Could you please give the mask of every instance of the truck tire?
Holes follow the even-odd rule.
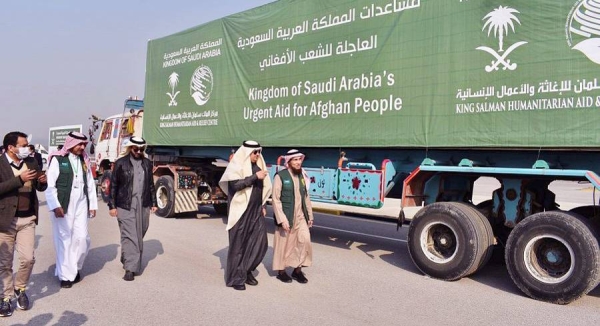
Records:
[[[168,175],[165,175],[158,178],[155,186],[156,192],[157,206],[157,210],[155,213],[157,216],[165,218],[172,218],[175,214],[175,202],[174,181],[172,176]]]
[[[569,212],[575,213],[584,217],[588,219],[592,219],[595,218],[600,217],[600,207],[592,205],[588,205],[590,206],[582,206],[576,207],[570,210]]]
[[[218,215],[227,216],[228,214],[228,206],[225,202],[225,204],[213,204],[213,207],[215,211]]]
[[[484,253],[481,257],[477,268],[474,272],[481,270],[489,261],[491,258],[494,250],[494,246],[495,240],[493,229],[488,218],[477,207],[466,204],[460,203],[455,203],[455,204],[464,206],[466,210],[470,210],[470,214],[469,214],[472,219],[479,219],[480,237],[480,244]],[[472,274],[471,272],[466,275]]]
[[[483,214],[489,216],[491,216],[493,208],[493,200],[486,200],[482,202],[481,202],[475,206],[477,210],[481,212]]]
[[[106,170],[102,175],[100,181],[100,193],[102,200],[106,203],[108,203],[110,199],[110,186],[112,171],[108,170]]]
[[[531,215],[518,223],[509,236],[507,243],[505,258],[508,271],[515,285],[524,293],[532,298],[558,304],[567,304],[583,296],[597,286],[600,280],[600,250],[595,232],[589,225],[585,218],[577,214],[557,211],[548,211]]]
[[[491,255],[493,247],[493,234],[486,218],[474,208],[463,203],[449,202],[432,203],[416,214],[411,223],[408,234],[408,247],[411,258],[419,270],[425,274],[435,278],[452,281],[456,280],[473,273],[485,264]]]

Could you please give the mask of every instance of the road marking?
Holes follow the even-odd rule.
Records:
[[[359,235],[376,238],[406,243],[407,241],[406,240],[398,239],[387,237],[368,234],[352,231],[327,227],[323,226],[313,225],[314,228],[318,228],[337,231],[342,232]],[[270,217],[266,216],[268,217],[265,218],[272,219],[274,218]]]

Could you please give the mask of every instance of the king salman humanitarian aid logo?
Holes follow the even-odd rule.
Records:
[[[568,45],[574,50],[582,52],[588,59],[597,64],[600,64],[600,0],[579,0],[573,7],[567,19],[566,29]]]
[[[498,50],[485,46],[480,46],[475,49],[484,51],[492,55],[493,58],[490,64],[485,66],[485,70],[487,73],[499,70],[499,66],[504,70],[514,70],[517,68],[517,64],[511,61],[508,57],[515,49],[527,43],[524,41],[520,41],[513,44],[504,49],[504,37],[507,36],[510,30],[515,34],[515,23],[521,24],[516,15],[520,12],[515,9],[508,7],[500,6],[494,9],[483,18],[485,22],[482,31],[488,30],[487,31],[488,38],[493,32],[493,36],[498,38],[499,45]]]
[[[195,101],[198,106],[201,106],[207,103],[210,98],[211,93],[213,88],[213,74],[210,68],[204,65],[200,65],[195,71],[192,76],[190,84],[190,92],[192,97]]]

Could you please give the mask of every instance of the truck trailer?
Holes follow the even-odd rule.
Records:
[[[408,252],[420,271],[436,279],[455,280],[474,274],[487,263],[494,248],[504,250],[506,265],[514,284],[530,298],[566,305],[589,292],[600,283],[600,249],[598,243],[598,208],[595,200],[567,211],[560,208],[548,184],[558,180],[588,182],[599,190],[600,142],[600,85],[597,80],[600,69],[600,0],[487,0],[281,0],[148,42],[144,108],[131,109],[130,116],[143,116],[142,135],[147,141],[155,167],[159,215],[167,217],[180,212],[197,210],[197,204],[214,204],[218,212],[226,213],[226,198],[216,185],[232,151],[249,138],[260,142],[273,175],[281,166],[280,156],[293,147],[306,153],[305,163],[311,179],[310,192],[313,200],[351,206],[380,208],[389,197],[401,198],[402,207],[397,224],[404,225],[408,207],[418,207],[408,230]],[[499,186],[487,194],[487,200],[474,204],[473,183],[482,177],[497,179]]]

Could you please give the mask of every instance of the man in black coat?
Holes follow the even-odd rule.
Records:
[[[135,274],[141,273],[142,265],[143,238],[148,228],[150,212],[154,213],[157,208],[152,170],[152,162],[146,158],[144,153],[146,144],[144,139],[140,137],[131,137],[125,145],[125,150],[122,157],[115,162],[111,178],[110,186],[109,215],[117,217],[121,235],[121,261],[125,270],[124,280],[133,282]]]
[[[40,169],[43,169],[43,162],[42,155],[38,152],[35,150],[35,146],[30,144],[29,146],[30,152],[31,152],[30,157],[33,157],[36,161]]]

